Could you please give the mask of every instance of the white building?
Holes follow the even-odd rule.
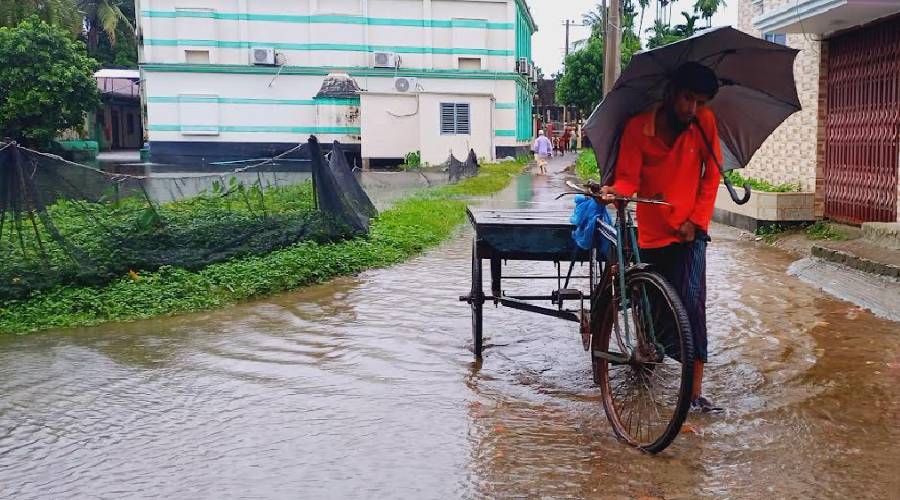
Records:
[[[420,151],[424,162],[442,163],[451,152],[463,159],[471,147],[479,157],[494,158],[524,152],[532,136],[532,89],[531,38],[536,26],[523,0],[137,0],[148,133],[152,160],[167,162],[266,157],[283,152],[315,133],[324,144],[334,140],[353,145],[364,159],[401,158],[409,152]]]

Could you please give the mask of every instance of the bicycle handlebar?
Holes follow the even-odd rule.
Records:
[[[657,199],[616,195],[614,196],[612,201],[623,202],[627,204],[632,202],[637,203],[642,203],[669,206],[671,206],[671,204],[662,200]],[[579,194],[591,197],[602,203],[608,203],[608,201],[602,199],[602,194],[600,193],[584,189],[570,182],[566,183],[577,191],[563,192],[555,198],[559,199],[567,195],[577,195]]]

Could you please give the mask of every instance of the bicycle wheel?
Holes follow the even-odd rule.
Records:
[[[611,285],[598,292],[592,305],[592,356],[595,381],[600,385],[604,409],[617,437],[631,445],[651,453],[661,452],[673,441],[680,431],[689,410],[693,378],[694,353],[690,325],[686,312],[674,288],[658,273],[639,270],[627,272],[624,297],[614,297]]]

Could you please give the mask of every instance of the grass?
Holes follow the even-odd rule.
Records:
[[[575,165],[576,174],[582,179],[587,180],[591,179],[596,180],[600,180],[600,174],[596,158],[591,148],[585,148],[580,151]]]
[[[782,236],[789,233],[794,234],[801,232],[808,238],[814,240],[828,240],[835,241],[846,240],[849,236],[844,232],[837,228],[831,223],[827,221],[821,220],[805,226],[789,229],[778,224],[771,225],[760,227],[756,230],[755,234],[762,237],[766,243],[772,244]]]
[[[502,189],[523,168],[524,160],[482,166],[479,175],[454,185],[431,189],[399,202],[374,220],[368,236],[327,244],[306,241],[263,255],[244,257],[214,264],[198,270],[164,266],[153,272],[127,274],[102,287],[60,286],[34,293],[29,299],[0,301],[0,333],[24,333],[52,328],[96,325],[104,322],[133,320],[220,307],[242,300],[271,294],[325,281],[332,278],[395,264],[436,245],[451,235],[455,228],[465,220],[465,197],[486,195]]]
[[[777,184],[772,184],[767,181],[753,178],[745,178],[735,170],[726,172],[725,176],[731,181],[734,186],[742,186],[749,183],[751,189],[767,192],[800,192],[800,185],[791,183]]]
[[[820,220],[806,227],[805,232],[808,238],[815,240],[832,240],[836,241],[845,240],[849,237],[845,232],[837,228],[832,224],[826,221]]]

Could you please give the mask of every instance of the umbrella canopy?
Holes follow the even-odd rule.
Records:
[[[698,62],[712,69],[720,81],[721,88],[709,105],[716,115],[723,158],[722,171],[745,167],[767,137],[790,115],[801,109],[793,74],[793,64],[798,50],[757,38],[730,27],[709,30],[669,45],[635,54],[613,88],[588,118],[585,128],[603,174],[603,184],[613,182],[620,135],[628,119],[660,101],[671,74],[685,62]],[[748,188],[744,201],[750,197]],[[728,184],[733,197],[738,199]]]

